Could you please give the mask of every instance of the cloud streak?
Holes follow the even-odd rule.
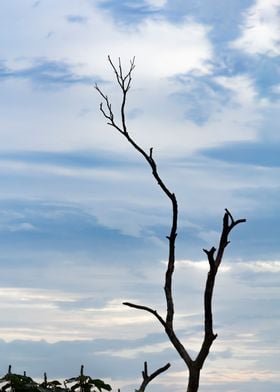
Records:
[[[4,81],[8,79],[21,79],[30,81],[35,87],[40,88],[59,88],[66,87],[71,85],[80,84],[85,84],[89,85],[93,83],[92,81],[98,78],[91,76],[80,76],[76,74],[72,71],[71,66],[65,63],[45,60],[37,60],[34,64],[29,67],[20,69],[10,69],[2,65],[0,69],[0,80]]]

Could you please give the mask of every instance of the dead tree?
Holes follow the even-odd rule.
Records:
[[[122,303],[126,306],[151,313],[160,323],[163,327],[170,341],[180,356],[187,367],[189,372],[187,392],[197,392],[199,387],[200,372],[208,355],[213,342],[217,336],[213,331],[212,300],[216,276],[224,254],[225,249],[230,242],[229,235],[232,229],[237,225],[246,221],[245,219],[241,219],[235,220],[229,210],[225,209],[220,239],[218,248],[213,247],[209,250],[203,249],[207,256],[209,264],[209,270],[206,281],[204,293],[204,337],[199,351],[196,357],[192,358],[185,347],[177,336],[173,327],[174,313],[174,306],[172,290],[174,267],[175,269],[175,245],[177,234],[178,208],[177,200],[175,194],[170,191],[158,173],[157,164],[153,156],[153,150],[152,146],[147,153],[142,147],[137,144],[128,131],[125,110],[127,98],[127,94],[131,86],[132,74],[135,67],[135,59],[131,60],[128,72],[124,74],[120,58],[117,67],[112,61],[108,55],[109,62],[114,72],[118,84],[122,93],[122,98],[120,110],[121,119],[119,124],[116,122],[111,103],[109,99],[97,85],[95,87],[98,92],[104,101],[100,104],[100,111],[107,120],[107,124],[111,126],[121,134],[144,158],[152,170],[152,174],[162,191],[171,202],[172,214],[172,221],[169,235],[166,237],[169,243],[168,260],[165,276],[165,283],[164,288],[167,310],[164,318],[155,310],[148,306],[126,302]]]

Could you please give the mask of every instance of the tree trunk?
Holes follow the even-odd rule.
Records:
[[[187,392],[197,392],[199,387],[200,369],[197,369],[199,368],[192,366],[189,370],[189,378]]]

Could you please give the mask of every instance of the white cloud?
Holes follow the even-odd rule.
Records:
[[[273,85],[272,92],[274,92],[276,94],[280,94],[280,82],[278,85],[277,83],[274,87]]]
[[[259,273],[267,272],[272,273],[280,273],[280,261],[272,261],[266,260],[264,261],[238,262],[234,262],[233,266],[228,263],[221,266],[219,270],[224,272],[228,272],[234,270],[234,272],[239,271],[248,270]],[[182,268],[194,268],[200,270],[209,270],[209,265],[208,261],[178,260],[178,264],[177,268],[181,269]]]
[[[272,261],[266,260],[268,261],[258,261],[247,263],[249,262],[244,262],[238,263],[239,268],[244,269],[250,270],[258,273],[262,273],[266,272],[271,273],[280,273],[280,261]]]
[[[32,224],[28,222],[22,222],[20,223],[14,224],[9,227],[9,228],[11,232],[26,231],[35,231],[37,230],[35,226]]]
[[[107,60],[107,54],[111,55],[114,61],[121,57],[125,69],[131,57],[136,56],[136,68],[133,80],[133,92],[129,99],[129,108],[140,108],[145,112],[145,121],[137,119],[138,129],[146,136],[150,128],[162,130],[160,140],[167,146],[176,140],[169,132],[170,126],[181,135],[185,134],[186,127],[173,122],[172,112],[178,112],[168,99],[175,87],[165,79],[177,74],[194,71],[204,74],[211,72],[211,62],[213,55],[212,45],[208,37],[209,27],[189,19],[177,24],[162,18],[149,18],[133,26],[118,25],[110,15],[85,1],[77,3],[73,1],[43,2],[36,8],[30,8],[18,1],[16,6],[11,9],[9,5],[5,5],[7,17],[5,23],[1,26],[4,32],[8,29],[12,31],[9,46],[3,48],[2,56],[8,68],[20,70],[31,68],[36,58],[73,64],[73,73],[81,75],[92,75],[92,86],[72,86],[65,90],[41,91],[37,85],[41,80],[32,80],[32,69],[26,78],[10,79],[2,82],[3,106],[4,116],[1,129],[1,149],[62,150],[87,148],[126,151],[130,151],[126,143],[109,129],[105,129],[105,122],[98,110],[100,99],[93,87],[94,75],[112,81],[114,76]],[[101,86],[110,97],[115,108],[119,101],[119,90],[115,82]],[[86,14],[89,22],[85,25],[67,23],[65,17],[69,14]],[[191,132],[191,139],[199,139],[197,126]],[[79,115],[86,108],[93,108],[85,117]],[[48,40],[44,38],[51,29],[54,33]],[[146,115],[153,108],[152,118]],[[180,145],[192,146],[192,141]],[[153,135],[158,136],[158,131]]]
[[[116,182],[124,180],[126,176],[125,173],[113,169],[104,169],[88,168],[70,167],[48,164],[44,164],[36,163],[36,164],[17,161],[9,160],[0,160],[0,173],[4,173],[6,171],[17,173],[29,173],[29,175],[34,175],[38,174],[45,175],[52,175],[60,177],[69,177],[90,179],[99,180],[103,181],[107,179],[109,181]]]
[[[91,74],[97,74],[103,77],[109,76],[105,65],[108,53],[115,59],[120,57],[127,61],[135,55],[137,59],[137,65],[141,78],[152,79],[170,76],[180,72],[188,72],[194,69],[204,73],[209,71],[209,61],[213,58],[212,46],[208,38],[209,27],[186,18],[181,24],[172,23],[165,19],[153,18],[147,18],[139,24],[131,26],[118,25],[108,12],[102,10],[86,1],[82,1],[77,4],[74,0],[57,2],[52,0],[48,2],[44,2],[38,7],[31,9],[21,2],[17,1],[17,10],[12,10],[6,5],[7,22],[15,27],[15,18],[20,14],[22,18],[17,18],[17,25],[10,37],[10,44],[3,51],[2,57],[6,57],[7,64],[19,67],[27,64],[35,58],[46,58],[59,61],[65,59],[77,65],[77,70],[86,70]],[[75,24],[67,23],[64,16],[69,15],[87,15],[88,23],[82,26]],[[163,6],[163,1],[150,1],[155,6]],[[54,32],[48,40],[45,38],[49,31]],[[1,29],[9,28],[4,24]],[[30,29],[25,29],[28,22]]]
[[[209,269],[209,262],[205,260],[200,261],[184,260],[178,260],[177,263],[177,268],[180,269],[188,269],[192,268],[196,269],[200,271],[208,271]],[[219,269],[220,272],[226,272],[230,271],[231,267],[228,265],[221,265]]]
[[[167,1],[168,0],[145,0],[147,4],[153,7],[159,8],[163,8],[166,5]]]
[[[0,297],[2,301],[4,300],[10,303],[16,303],[23,302],[30,305],[31,307],[37,305],[37,307],[42,306],[44,303],[49,305],[53,302],[57,301],[64,302],[74,302],[77,297],[61,291],[56,290],[52,291],[44,289],[23,288],[17,287],[1,287]]]
[[[12,267],[8,267],[2,275],[4,282],[19,281],[19,286],[2,287],[0,295],[0,312],[5,315],[5,322],[0,325],[1,336],[6,342],[16,339],[37,340],[44,339],[49,342],[55,342],[63,340],[109,339],[131,339],[140,338],[150,333],[157,332],[157,324],[151,315],[145,312],[133,312],[121,303],[130,298],[129,286],[137,287],[145,281],[142,271],[139,276],[135,268],[106,263],[102,266],[92,260],[91,254],[85,264],[85,256],[84,252],[66,255],[62,253],[49,253],[39,252],[39,254],[29,254],[29,261],[34,260],[39,264],[35,266],[19,265],[16,270]],[[138,289],[133,291],[142,297],[144,293]],[[53,262],[46,264],[46,260]],[[28,287],[32,281],[32,288]],[[114,325],[114,330],[112,333],[112,325]]]
[[[144,72],[146,77],[152,79],[171,76],[180,73],[184,73],[196,70],[208,74],[211,68],[208,62],[212,59],[212,49],[211,44],[207,37],[208,28],[202,25],[187,19],[180,25],[171,24],[165,20],[150,19],[141,24],[136,31],[131,32],[128,38],[122,40],[123,42],[115,47],[113,53],[115,57],[123,53],[124,56],[134,51],[140,71],[140,75]]]
[[[117,111],[120,94],[114,81],[114,75],[107,61],[107,54],[110,53],[115,61],[120,56],[126,69],[130,57],[136,56],[136,68],[133,78],[133,85],[128,101],[128,110],[140,109],[144,112],[136,118],[128,120],[129,127],[141,144],[148,148],[153,145],[160,151],[170,155],[182,155],[202,148],[215,147],[227,142],[256,140],[258,124],[261,120],[254,84],[248,75],[231,78],[219,78],[215,80],[232,92],[232,97],[226,105],[220,106],[210,116],[207,122],[200,126],[183,118],[187,105],[183,102],[177,103],[169,97],[178,91],[178,85],[166,78],[177,74],[195,71],[204,75],[211,73],[213,54],[212,45],[208,37],[209,27],[187,18],[178,25],[161,18],[148,18],[134,26],[117,25],[109,14],[85,2],[78,6],[71,0],[66,6],[63,2],[53,7],[44,3],[32,10],[28,10],[19,2],[19,7],[27,20],[36,19],[35,25],[30,23],[33,35],[27,37],[22,25],[21,45],[17,48],[16,42],[19,38],[15,30],[11,39],[13,43],[7,50],[7,64],[12,67],[25,67],[32,64],[33,58],[38,57],[59,61],[63,60],[75,65],[74,72],[83,75],[95,74],[113,82],[101,86],[112,102],[114,110]],[[130,147],[111,129],[106,128],[105,122],[98,110],[100,99],[92,86],[74,86],[68,90],[49,92],[36,90],[26,81],[16,79],[2,83],[2,92],[5,96],[2,122],[6,125],[1,128],[2,149],[64,150],[85,148],[111,150],[127,153],[131,152]],[[64,18],[65,14],[75,15],[79,13],[88,14],[88,24],[81,26],[67,23]],[[50,27],[54,30],[55,40],[46,42],[43,37]],[[85,117],[78,115],[86,108],[93,108]],[[44,24],[36,22],[44,17]],[[13,54],[13,47],[18,49]]]
[[[232,46],[251,54],[265,54],[269,56],[278,56],[280,53],[280,0],[257,0],[254,5],[250,8],[245,15],[245,20],[242,29],[241,35],[237,40],[232,43]]]
[[[74,293],[70,291],[46,289],[34,289],[10,287],[8,288],[1,288],[0,300],[1,298],[0,310],[3,315],[4,312],[6,322],[0,325],[1,338],[8,342],[16,339],[33,340],[39,340],[44,339],[49,342],[57,342],[61,340],[69,340],[67,341],[104,338],[105,339],[109,337],[130,339],[144,336],[149,333],[156,330],[156,326],[153,319],[149,314],[142,312],[131,312],[122,305],[123,299],[114,299],[109,301],[102,307],[94,307],[90,305],[89,295],[93,293]],[[85,304],[84,307],[79,307],[79,302],[84,299],[88,301],[88,305]],[[87,270],[84,269],[80,275],[85,276]],[[114,325],[114,336],[112,336],[111,326]],[[64,306],[71,303],[72,307]],[[50,269],[49,273],[54,273]],[[77,301],[78,306],[74,306]],[[8,321],[9,327],[6,326]]]
[[[231,99],[236,102],[241,106],[251,106],[256,104],[257,92],[255,85],[253,81],[249,75],[243,75],[239,75],[230,77],[221,76],[214,79],[215,81],[223,87],[231,91],[233,94]]]

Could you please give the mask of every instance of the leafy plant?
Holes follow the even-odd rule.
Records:
[[[83,371],[84,367],[82,364],[80,374],[78,377],[71,378],[65,381],[65,386],[69,383],[76,383],[72,386],[71,386],[70,390],[74,392],[76,391],[85,392],[98,392],[96,391],[102,392],[102,388],[103,389],[107,391],[111,391],[112,389],[110,385],[99,379],[93,379],[89,376],[84,375]]]
[[[59,391],[63,391],[66,389],[60,386],[63,384],[57,380],[49,381],[47,379],[47,375],[48,374],[44,373],[44,382],[40,384],[39,390],[42,391],[42,392],[46,390],[51,391],[55,391],[53,392]]]
[[[100,379],[93,379],[89,376],[84,375],[83,372],[84,367],[82,364],[81,368],[80,375],[76,377],[71,378],[64,381],[64,387],[62,386],[63,384],[57,380],[49,381],[47,379],[47,375],[48,374],[44,373],[44,381],[40,384],[35,382],[31,377],[26,376],[26,374],[22,375],[16,374],[11,372],[11,364],[9,367],[8,373],[0,379],[0,385],[5,384],[0,387],[0,392],[45,392],[49,391],[58,392],[67,392],[71,391],[76,392],[103,392],[103,390],[108,391],[108,392],[112,390],[111,386]],[[69,387],[66,385],[72,383],[75,384]]]
[[[33,392],[37,392],[38,390],[38,384],[30,377],[26,376],[25,372],[24,375],[16,374],[11,372],[11,364],[9,367],[8,373],[0,379],[0,383],[4,383],[6,384],[1,387],[1,391],[6,392],[4,391],[10,390],[14,392],[22,392],[26,391]]]

